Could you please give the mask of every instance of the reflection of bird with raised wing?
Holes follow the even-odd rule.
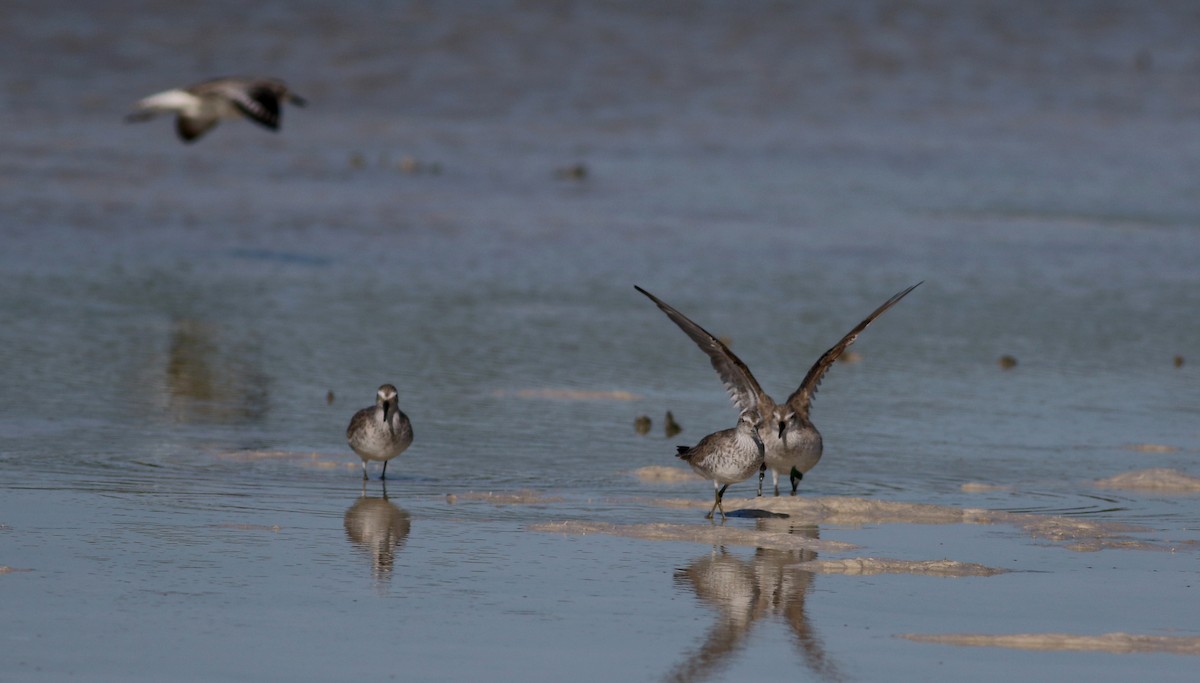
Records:
[[[765,463],[772,471],[777,496],[779,474],[787,474],[790,478],[794,495],[803,475],[818,463],[824,450],[821,435],[809,419],[812,400],[823,377],[830,367],[873,321],[918,286],[920,282],[892,296],[823,354],[810,369],[799,386],[781,406],[765,393],[746,365],[720,340],[675,309],[640,287],[634,287],[651,300],[707,354],[736,407],[743,411],[757,410],[762,419],[760,433],[765,449]]]
[[[807,666],[823,680],[841,680],[842,676],[835,662],[826,652],[821,638],[808,618],[806,602],[814,580],[813,573],[796,569],[796,564],[817,559],[817,551],[808,549],[790,550],[759,548],[755,550],[753,563],[756,585],[771,613],[783,618],[791,630],[795,643]],[[783,519],[759,519],[756,528],[761,531],[778,533],[782,531],[819,541],[819,529],[816,525],[796,524]]]

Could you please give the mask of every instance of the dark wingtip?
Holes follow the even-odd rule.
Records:
[[[637,285],[634,285],[635,290],[642,294],[648,298],[657,305],[661,307],[662,303],[657,297],[648,291]]]

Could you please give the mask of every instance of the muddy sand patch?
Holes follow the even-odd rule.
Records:
[[[816,552],[847,552],[858,547],[844,542],[823,540],[789,532],[785,529],[775,530],[763,530],[707,524],[696,525],[659,523],[643,524],[618,524],[582,521],[563,521],[534,524],[528,528],[534,531],[582,536],[592,534],[600,534],[648,540],[693,542],[711,545],[726,545],[785,550],[808,550]]]
[[[1075,551],[1087,552],[1108,549],[1171,550],[1175,545],[1150,541],[1131,535],[1150,533],[1154,530],[1145,527],[1077,516],[1061,516],[1015,513],[929,504],[887,501],[850,497],[763,497],[738,499],[725,498],[724,505],[727,513],[733,510],[763,510],[787,515],[792,522],[846,526],[859,526],[883,524],[968,524],[1007,525],[1019,528],[1034,538],[1049,541]],[[664,499],[655,502],[664,506],[709,509],[711,502],[699,499]]]
[[[1177,470],[1166,468],[1153,468],[1128,472],[1096,481],[1095,485],[1100,488],[1151,491],[1155,491],[1167,493],[1195,493],[1200,492],[1200,477],[1196,477]]]
[[[1045,651],[1060,651],[1126,653],[1161,653],[1200,656],[1200,637],[1137,635],[1117,632],[1099,635],[1085,635],[1058,633],[1040,633],[997,635],[973,634],[902,634],[897,637],[919,642],[962,646],[993,647]]]

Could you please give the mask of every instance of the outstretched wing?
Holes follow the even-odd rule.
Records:
[[[903,290],[885,302],[854,328],[837,343],[823,354],[811,368],[798,388],[786,401],[790,410],[803,417],[807,417],[813,398],[824,375],[829,368],[872,322],[923,282],[922,281]]]
[[[635,289],[649,298],[710,357],[711,363],[729,394],[732,401],[739,410],[757,413],[760,404],[767,403],[770,399],[766,396],[746,365],[722,342],[678,311],[645,290],[635,285]]]
[[[229,101],[239,112],[252,121],[271,130],[278,130],[281,116],[280,98],[286,87],[281,82],[268,78],[221,77],[202,82],[189,87],[188,91],[201,98],[221,98]]]
[[[280,122],[280,106],[278,94],[274,88],[266,84],[256,84],[241,88],[231,88],[228,93],[233,104],[248,118],[271,130],[278,130]]]

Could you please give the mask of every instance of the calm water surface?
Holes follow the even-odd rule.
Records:
[[[1040,652],[931,645],[896,638],[900,633],[1127,633],[1200,637],[1195,608],[1200,536],[1198,495],[1097,488],[1095,480],[1153,467],[1200,475],[1200,270],[1200,103],[1195,13],[1184,3],[868,3],[853,6],[498,2],[479,5],[271,3],[130,3],[16,3],[0,24],[0,235],[0,521],[2,680],[331,680],[364,677],[416,680],[1084,680],[1190,680],[1196,662],[1180,655]],[[874,324],[824,381],[812,415],[825,436],[825,460],[803,481],[802,494],[1064,515],[1142,526],[1132,537],[1174,550],[1076,551],[1009,525],[781,524],[791,534],[860,546],[837,556],[959,560],[1017,571],[987,578],[824,575],[794,569],[815,552],[536,532],[533,525],[564,521],[702,524],[702,509],[662,506],[663,499],[709,500],[709,484],[646,482],[631,474],[736,419],[705,357],[632,287],[645,286],[730,342],[772,395],[786,397],[819,354],[896,290],[926,282]],[[130,103],[155,91],[228,72],[283,76],[311,105],[286,109],[280,135],[228,121],[192,147],[179,144],[168,121],[123,125]],[[383,381],[397,384],[417,437],[388,482],[362,485],[342,430]],[[536,491],[519,505],[470,493]],[[678,438],[661,435],[667,409],[684,425]],[[655,420],[647,437],[632,428],[640,414]],[[752,530],[768,523],[741,518],[727,524]]]

